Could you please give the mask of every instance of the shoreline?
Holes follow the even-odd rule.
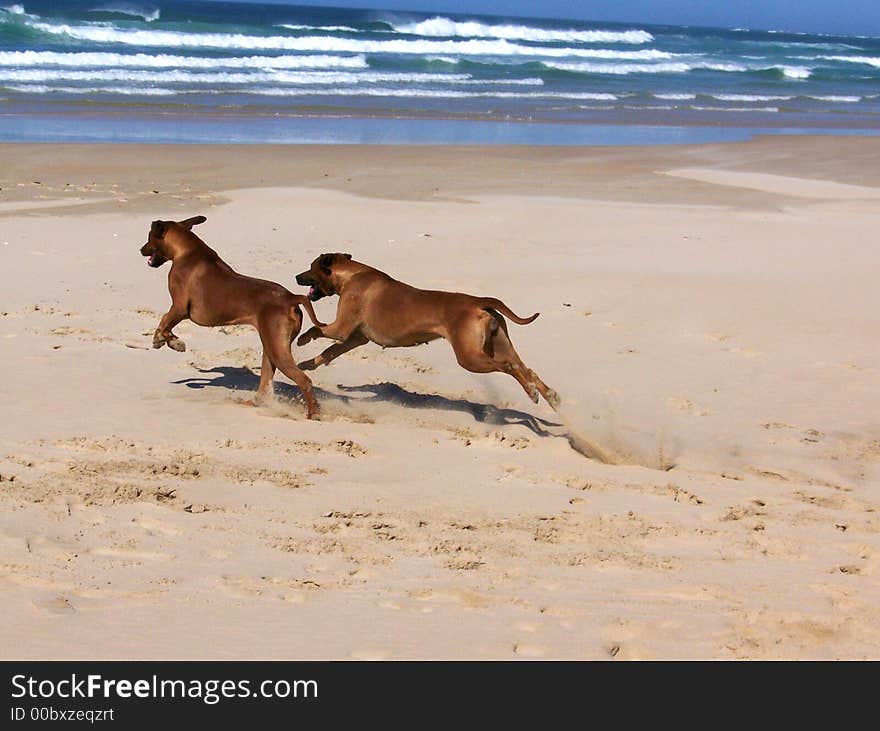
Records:
[[[786,137],[769,135],[743,142],[640,146],[298,145],[0,143],[0,156],[6,164],[0,175],[0,205],[35,199],[50,214],[68,209],[73,214],[107,211],[153,211],[164,215],[222,202],[226,190],[287,186],[335,190],[369,198],[420,201],[456,201],[475,196],[500,194],[664,204],[718,204],[719,187],[697,180],[662,175],[663,170],[701,168],[819,180],[853,186],[880,186],[880,138],[843,135]],[[724,206],[769,209],[792,202],[785,190],[735,185],[722,189]]]
[[[768,113],[759,110],[691,112],[660,110],[629,112],[622,110],[581,110],[576,117],[564,114],[528,116],[513,114],[424,110],[315,107],[274,109],[270,107],[188,107],[171,104],[12,102],[0,102],[0,142],[47,143],[252,144],[508,145],[529,146],[593,146],[699,144],[743,141],[762,135],[799,136],[879,136],[880,131],[872,114],[795,113],[784,110]]]

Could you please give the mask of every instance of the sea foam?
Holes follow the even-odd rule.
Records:
[[[0,66],[35,66],[94,67],[173,68],[252,68],[256,69],[273,68],[344,68],[355,69],[368,67],[364,55],[350,56],[316,55],[254,56],[241,57],[214,58],[160,54],[121,54],[106,52],[86,52],[68,53],[41,51],[0,51]]]
[[[653,41],[653,35],[643,30],[610,31],[602,30],[548,29],[521,25],[503,24],[491,25],[470,21],[457,21],[444,17],[435,17],[420,22],[393,24],[394,29],[398,32],[426,37],[462,37],[495,38],[508,40],[538,42],[612,43],[640,44]]]
[[[105,26],[77,26],[36,22],[30,26],[49,35],[58,35],[90,42],[162,48],[205,48],[302,51],[307,52],[392,53],[403,54],[446,54],[551,57],[589,56],[595,52],[590,49],[541,46],[525,46],[502,39],[494,40],[367,40],[326,36],[257,36],[242,34],[210,33],[188,33],[160,30],[128,30]]]

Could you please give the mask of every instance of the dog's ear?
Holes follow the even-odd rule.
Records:
[[[164,238],[165,233],[166,229],[166,225],[164,221],[158,220],[152,221],[150,232],[152,236],[159,238]]]
[[[341,255],[348,260],[350,260],[352,259],[352,255],[349,253],[345,253]]]
[[[193,226],[203,223],[207,220],[205,216],[201,215],[198,215],[179,222],[179,225],[188,230],[191,230]]]
[[[323,254],[319,259],[319,266],[324,273],[328,275],[332,272],[331,268],[335,259],[335,254]]]

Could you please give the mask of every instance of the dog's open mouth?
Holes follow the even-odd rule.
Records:
[[[156,268],[162,265],[166,261],[158,252],[154,252],[149,255],[147,262],[150,267]]]
[[[320,299],[325,296],[323,292],[318,288],[314,285],[311,285],[308,292],[308,298],[312,301],[316,301]]]

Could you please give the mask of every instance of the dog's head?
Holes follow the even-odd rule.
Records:
[[[192,227],[206,221],[206,216],[196,216],[179,222],[156,220],[152,222],[147,241],[140,249],[141,256],[148,257],[148,266],[156,268],[160,267],[169,260],[173,258],[173,249],[169,246],[168,234],[178,228],[187,231],[191,231]]]
[[[308,270],[297,275],[296,282],[302,286],[309,286],[309,300],[316,301],[326,296],[338,294],[334,281],[333,272],[334,266],[343,261],[349,261],[353,258],[349,253],[325,253],[315,259]]]

